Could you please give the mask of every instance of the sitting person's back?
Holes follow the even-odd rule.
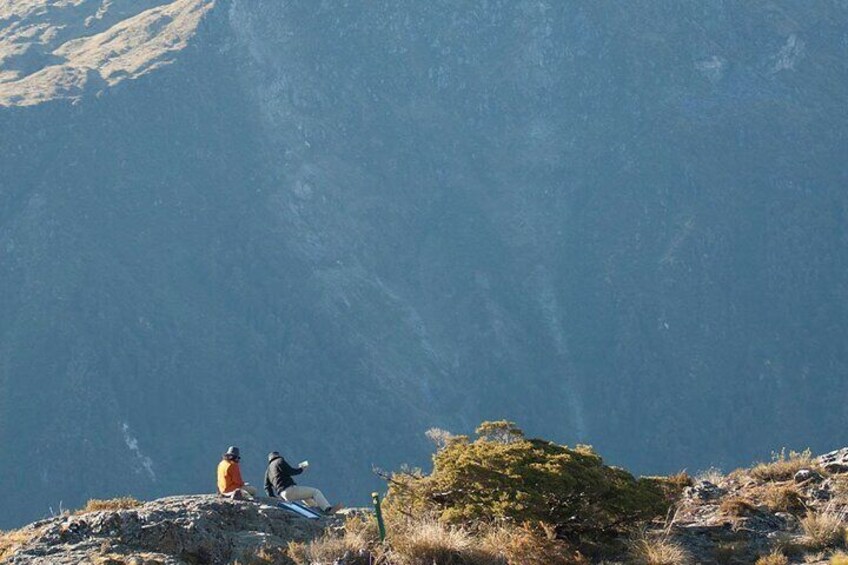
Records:
[[[297,468],[291,467],[283,457],[277,452],[271,452],[268,457],[269,461],[265,476],[265,488],[266,494],[271,497],[281,497],[285,489],[296,484],[292,477],[303,473],[303,468]]]
[[[217,486],[219,494],[230,498],[239,499],[255,496],[256,492],[255,488],[245,483],[242,478],[239,465],[240,457],[239,447],[231,446],[223,455],[217,469]]]

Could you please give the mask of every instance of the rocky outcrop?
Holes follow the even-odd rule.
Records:
[[[827,468],[823,463],[834,460],[831,453],[816,459],[796,460],[797,470],[786,471],[786,480],[766,479],[749,470],[738,470],[728,475],[700,479],[684,490],[671,522],[664,527],[661,535],[673,537],[699,564],[736,563],[755,563],[759,557],[778,551],[786,554],[791,563],[827,563],[830,555],[844,546],[841,537],[828,542],[817,538],[818,534],[804,525],[815,517],[834,517],[844,524],[836,527],[843,529],[848,505],[848,494],[845,472],[835,467]],[[771,464],[790,468],[792,459]],[[832,453],[848,453],[847,449]]]
[[[844,448],[824,454],[818,457],[817,462],[822,468],[832,473],[844,473],[848,472],[848,448]]]
[[[11,3],[0,3],[0,106],[28,106],[59,98],[76,99],[88,88],[111,86],[124,80],[135,78],[173,61],[173,55],[185,47],[205,14],[214,4],[214,0],[178,0],[167,2],[105,0],[57,3],[44,0],[24,0]]]
[[[37,522],[15,533],[17,547],[9,549],[5,563],[13,565],[68,565],[81,563],[196,564],[213,564],[226,563],[263,553],[280,554],[289,541],[302,541],[314,538],[327,526],[328,520],[306,520],[278,507],[260,502],[233,501],[210,495],[170,497],[150,502],[136,508],[100,511],[61,516]]]

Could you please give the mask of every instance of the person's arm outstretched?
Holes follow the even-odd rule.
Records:
[[[302,468],[295,468],[290,466],[284,458],[281,461],[284,472],[291,476],[302,474],[303,470]]]

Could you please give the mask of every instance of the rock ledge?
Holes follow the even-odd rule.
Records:
[[[130,563],[141,565],[204,564],[221,564],[258,553],[263,549],[285,547],[289,541],[305,541],[320,535],[327,525],[327,520],[306,520],[278,507],[260,502],[230,501],[211,494],[162,498],[131,509],[99,511],[62,516],[33,523],[16,533],[20,545],[12,550],[4,562],[10,564],[59,565],[85,563],[99,564]]]

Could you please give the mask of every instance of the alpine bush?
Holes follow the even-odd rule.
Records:
[[[502,421],[482,423],[473,441],[465,436],[452,436],[433,456],[433,471],[428,475],[416,470],[396,473],[391,478],[386,511],[412,516],[435,515],[441,522],[463,526],[500,521],[546,524],[553,528],[557,537],[578,539],[585,534],[593,537],[618,534],[666,513],[672,498],[669,493],[683,486],[666,484],[660,479],[637,479],[624,470],[605,465],[601,457],[588,446],[579,445],[571,448],[548,441],[527,438],[514,423]]]

